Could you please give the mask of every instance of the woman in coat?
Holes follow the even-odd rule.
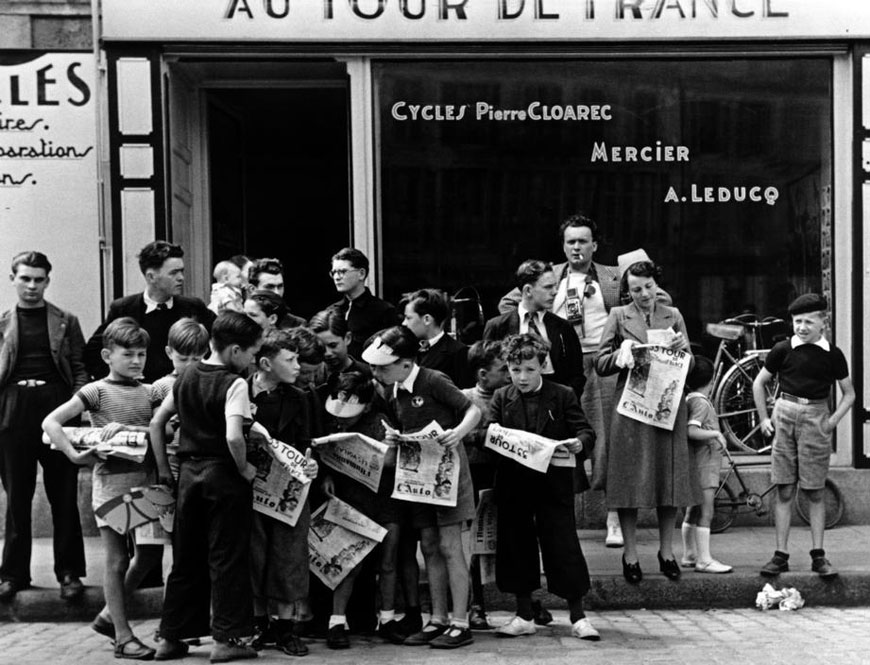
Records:
[[[623,572],[627,581],[637,583],[643,578],[638,558],[636,529],[638,508],[655,508],[657,512],[660,544],[658,557],[660,569],[669,579],[677,579],[681,573],[673,552],[673,538],[677,506],[693,505],[700,493],[690,467],[685,399],[681,397],[673,430],[669,431],[634,420],[613,410],[607,471],[607,508],[618,512],[625,542],[623,558]],[[619,374],[616,392],[616,404],[621,395],[633,361],[632,347],[648,342],[648,330],[672,328],[675,333],[669,347],[689,352],[689,343],[683,318],[677,309],[663,304],[656,299],[660,271],[652,261],[640,261],[627,267],[622,279],[630,297],[630,304],[612,308],[605,326],[596,360],[596,371],[603,376]]]

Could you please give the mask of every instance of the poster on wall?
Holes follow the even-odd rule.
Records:
[[[0,53],[0,262],[5,266],[13,254],[27,250],[44,252],[52,264],[52,282],[46,298],[79,316],[84,331],[95,328],[100,318],[99,235],[96,132],[95,61],[92,53],[35,53],[18,56]],[[10,289],[0,307],[6,310],[13,295]]]

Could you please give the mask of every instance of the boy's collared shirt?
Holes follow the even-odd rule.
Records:
[[[395,384],[393,394],[395,398],[398,394],[399,390],[402,389],[413,394],[414,384],[420,371],[420,366],[415,363],[412,368],[411,371],[404,381]]]
[[[145,305],[145,314],[148,314],[158,309],[163,304],[165,309],[172,309],[174,304],[174,297],[171,297],[163,303],[159,303],[151,298],[150,298],[147,292],[143,292],[143,298]]]
[[[841,350],[823,338],[812,343],[795,343],[795,339],[791,338],[777,343],[765,357],[764,366],[771,374],[778,376],[780,388],[783,392],[794,396],[812,400],[823,400],[829,398],[831,389],[834,383],[849,376],[848,364]]]
[[[806,342],[801,340],[797,335],[793,335],[790,340],[791,348],[793,349],[803,345],[812,344],[818,346],[824,350],[829,351],[831,350],[831,346],[828,340],[823,336],[814,342]]]
[[[519,334],[524,334],[529,332],[531,322],[534,321],[539,336],[547,342],[550,342],[544,320],[544,311],[531,312],[525,308],[524,303],[520,302],[518,306],[519,324]],[[553,374],[554,371],[549,352],[543,364],[542,374]]]
[[[443,330],[437,334],[433,337],[427,340],[428,346],[430,348],[436,345],[445,334],[445,330]]]

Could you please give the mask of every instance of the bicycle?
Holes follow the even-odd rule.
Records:
[[[770,326],[785,324],[782,319],[767,317],[759,321],[753,314],[746,314],[706,326],[708,334],[720,340],[714,362],[712,401],[719,418],[721,431],[733,449],[747,453],[764,454],[770,451],[770,445],[761,432],[752,389],[754,380],[762,368],[769,349],[763,348],[762,330]],[[778,381],[775,376],[766,386],[766,396],[768,407],[771,411],[779,390]],[[738,353],[732,353],[731,348],[735,348]],[[744,344],[749,348],[743,350]]]
[[[728,461],[728,469],[721,478],[720,483],[714,495],[714,512],[710,528],[712,533],[721,533],[730,527],[738,514],[752,512],[759,516],[764,516],[768,511],[764,502],[765,497],[776,489],[776,485],[772,483],[761,493],[751,491],[747,486],[740,472],[741,468],[758,468],[770,466],[770,460],[743,461],[739,466],[726,448],[724,454]],[[826,479],[824,491],[824,500],[826,508],[825,528],[831,528],[840,522],[845,511],[845,504],[840,490],[831,479]],[[809,504],[803,491],[798,490],[798,495],[795,502],[798,514],[805,523],[809,525]],[[733,476],[739,485],[739,492],[735,490],[729,482]]]

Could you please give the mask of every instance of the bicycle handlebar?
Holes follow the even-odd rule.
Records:
[[[722,323],[739,325],[754,328],[759,328],[771,325],[785,323],[785,321],[776,317],[766,317],[760,321],[756,319],[751,320],[747,320],[743,317],[756,317],[752,314],[744,314],[733,318],[725,319]]]

